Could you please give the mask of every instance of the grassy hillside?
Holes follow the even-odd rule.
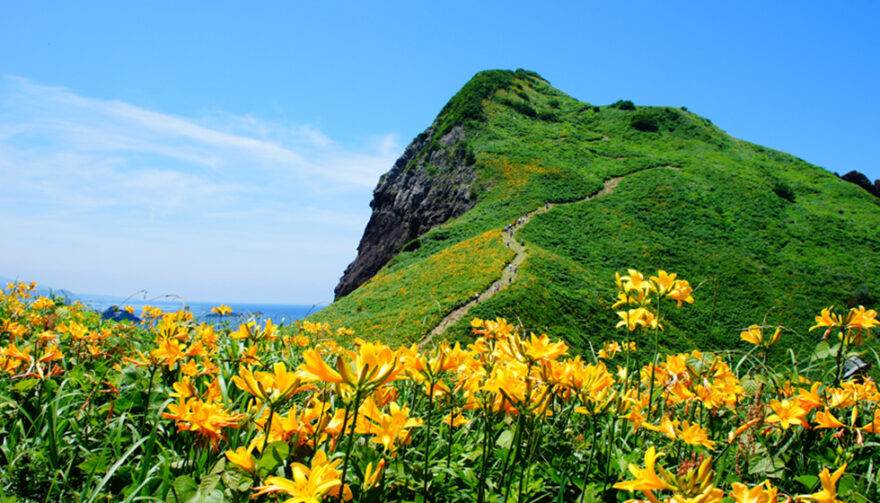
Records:
[[[480,305],[446,333],[449,338],[469,338],[468,318],[504,316],[531,330],[561,334],[580,349],[612,337],[612,274],[630,267],[673,270],[699,287],[696,294],[702,301],[685,317],[670,312],[665,335],[668,347],[737,348],[739,329],[763,319],[788,326],[784,342],[793,346],[803,337],[820,307],[874,303],[880,266],[874,259],[880,240],[872,231],[880,226],[880,200],[826,171],[797,158],[730,137],[708,120],[682,108],[636,106],[626,100],[600,107],[568,97],[532,72],[489,71],[478,74],[446,106],[433,125],[442,130],[463,123],[468,147],[477,160],[477,205],[467,213],[425,234],[389,263],[376,278],[314,317],[349,325],[364,336],[394,333],[394,341],[416,340],[432,329],[434,320],[473,297],[473,289],[498,278],[505,258],[503,243],[468,246],[467,256],[450,281],[437,282],[442,255],[549,202],[560,203],[516,232],[516,239],[524,239],[529,253],[514,284]],[[613,193],[585,201],[612,177],[623,177]],[[422,300],[427,297],[443,299],[431,312]]]

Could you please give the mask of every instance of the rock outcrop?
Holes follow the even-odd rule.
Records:
[[[474,206],[476,201],[470,190],[475,178],[474,157],[465,141],[465,130],[460,126],[455,126],[440,138],[432,127],[414,139],[388,173],[383,175],[373,193],[372,214],[359,245],[357,257],[346,269],[334,291],[337,299],[350,293],[373,276],[408,243],[434,227],[462,214]]]

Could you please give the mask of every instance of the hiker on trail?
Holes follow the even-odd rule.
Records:
[[[475,302],[479,302],[479,293],[476,293],[475,296]]]
[[[512,271],[515,275],[517,272],[518,266],[513,264],[511,264],[512,266]]]
[[[548,209],[549,211],[549,202],[546,202],[545,205],[545,209]]]
[[[506,245],[509,249],[510,247],[510,242],[508,241],[507,240]]]
[[[524,246],[525,246],[525,243],[523,238],[521,241],[521,245]]]

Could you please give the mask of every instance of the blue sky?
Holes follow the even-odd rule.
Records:
[[[372,189],[410,140],[428,126],[445,103],[476,71],[494,68],[535,70],[561,90],[590,104],[606,104],[624,98],[643,105],[685,106],[739,138],[787,152],[839,174],[855,169],[880,179],[880,106],[876,97],[880,78],[880,8],[876,2],[524,2],[104,2],[0,2],[0,274],[82,292],[125,296],[143,288],[156,295],[175,294],[191,300],[296,303],[328,302],[341,272],[352,259],[369,214]]]

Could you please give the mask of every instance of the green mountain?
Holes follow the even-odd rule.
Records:
[[[788,327],[777,353],[818,336],[807,332],[820,308],[828,306],[872,305],[880,287],[880,264],[875,259],[880,248],[880,200],[861,188],[793,156],[731,137],[709,120],[683,108],[636,106],[627,100],[599,107],[570,97],[533,72],[492,70],[479,73],[450,100],[427,130],[416,138],[391,170],[382,177],[374,193],[373,213],[355,259],[337,286],[337,301],[310,319],[353,328],[358,336],[402,344],[424,340],[427,335],[464,340],[470,338],[469,319],[504,317],[529,330],[566,338],[576,351],[623,334],[616,329],[614,274],[633,267],[651,275],[659,269],[675,272],[696,287],[695,304],[665,313],[664,344],[676,350],[746,347],[738,338],[743,327],[764,321]],[[516,226],[513,239],[503,228],[525,215],[528,222]]]

